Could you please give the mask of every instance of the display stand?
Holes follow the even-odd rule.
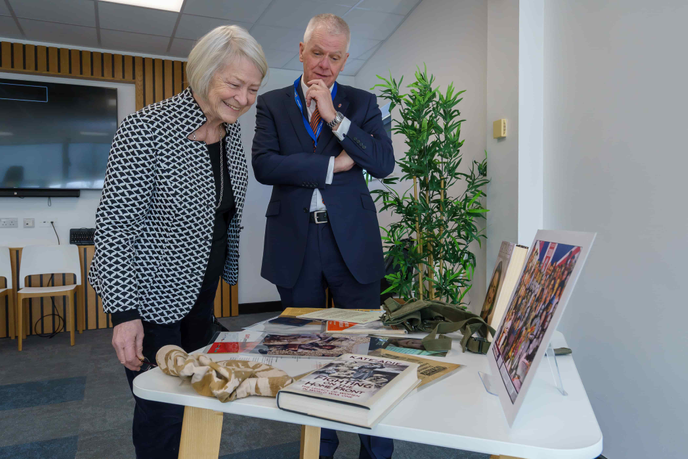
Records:
[[[555,386],[564,397],[568,395],[564,388],[555,351],[551,343],[550,343],[545,354],[552,374]],[[498,396],[492,386],[498,382],[497,378],[493,380],[492,375],[479,371],[478,374],[486,391],[491,395]]]

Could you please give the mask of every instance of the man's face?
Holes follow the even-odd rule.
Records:
[[[346,51],[347,47],[347,40],[345,35],[331,35],[322,27],[318,27],[312,33],[308,43],[301,42],[299,46],[299,58],[303,65],[304,81],[307,85],[309,81],[316,79],[322,79],[328,88],[333,85],[344,65],[349,55]]]

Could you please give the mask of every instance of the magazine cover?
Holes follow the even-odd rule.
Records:
[[[356,404],[368,406],[372,403],[372,398],[411,365],[411,363],[382,358],[357,355],[347,355],[336,360],[289,386],[289,391],[317,395],[341,400]]]
[[[590,250],[596,234],[539,230],[529,252],[525,266],[510,300],[508,308],[488,354],[493,383],[497,388],[508,422],[512,425],[560,318]]]
[[[306,357],[337,357],[343,354],[357,353],[367,355],[370,338],[363,335],[331,335],[320,333],[318,334],[293,334],[287,335],[267,334],[258,345],[249,352],[267,355]]]
[[[494,327],[492,323],[496,304],[503,285],[510,259],[515,245],[504,240],[500,247],[492,277],[489,284],[484,303],[480,316],[487,323]]]

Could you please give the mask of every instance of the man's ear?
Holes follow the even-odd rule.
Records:
[[[300,42],[299,45],[299,61],[302,62],[303,62],[303,56],[305,49],[305,44],[302,42]]]
[[[344,69],[349,56],[349,53],[346,53],[343,64],[342,65],[342,69],[341,67],[340,72]]]

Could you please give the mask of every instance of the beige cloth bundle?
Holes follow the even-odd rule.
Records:
[[[156,359],[159,367],[165,374],[189,380],[198,394],[216,398],[222,402],[231,401],[253,395],[275,397],[280,389],[292,383],[295,380],[283,371],[261,363],[238,360],[231,360],[215,362],[205,355],[188,355],[180,346],[166,345],[157,352]]]

